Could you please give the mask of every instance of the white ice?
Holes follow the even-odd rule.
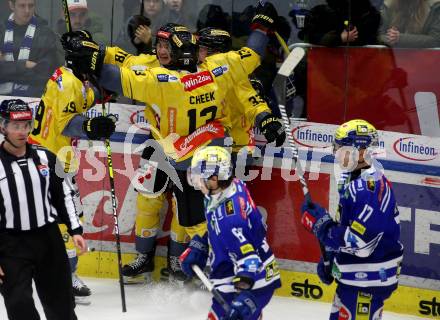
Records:
[[[132,285],[126,286],[127,312],[122,314],[119,284],[116,280],[88,278],[84,278],[85,282],[93,291],[90,305],[78,305],[76,309],[79,320],[172,320],[205,320],[210,305],[211,297],[208,292],[179,289],[163,283],[158,283],[147,285]],[[264,311],[264,320],[316,320],[324,320],[328,319],[331,304],[309,301],[293,298],[274,297]],[[423,319],[417,317],[385,312],[382,320],[398,320]],[[0,319],[7,319],[6,313],[2,299],[0,297]],[[38,301],[37,307],[44,320],[45,318],[41,306]]]

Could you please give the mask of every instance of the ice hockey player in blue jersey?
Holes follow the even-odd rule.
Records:
[[[397,287],[404,246],[399,241],[400,236],[399,213],[391,184],[383,174],[382,166],[372,156],[373,149],[378,145],[378,137],[376,129],[365,120],[353,120],[341,125],[335,132],[334,142],[335,162],[349,173],[340,188],[339,193],[340,198],[335,222],[324,208],[315,203],[303,205],[302,224],[317,237],[320,242],[325,246],[327,261],[320,260],[317,271],[322,282],[330,284],[336,279],[337,287],[329,320],[381,320],[384,302]]]
[[[280,277],[275,258],[266,240],[266,226],[258,209],[253,201],[245,184],[232,176],[231,156],[225,148],[210,146],[197,151],[192,160],[191,166],[188,170],[188,180],[193,187],[202,191],[205,195],[205,211],[208,227],[207,233],[202,237],[197,236],[193,237],[187,249],[181,256],[182,270],[190,277],[194,276],[191,266],[196,264],[202,269],[206,266],[208,259],[211,270],[209,277],[217,289],[231,306],[231,310],[227,315],[219,303],[214,299],[208,316],[210,320],[255,320],[260,319],[264,307],[268,304],[272,297],[275,289],[281,286]]]

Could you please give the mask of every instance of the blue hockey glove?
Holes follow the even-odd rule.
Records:
[[[180,255],[179,259],[181,263],[182,270],[187,276],[191,278],[195,275],[192,269],[191,265],[196,265],[203,269],[206,265],[208,257],[208,243],[206,234],[203,238],[197,235],[191,239],[187,249]]]
[[[317,269],[317,273],[320,279],[324,284],[329,285],[334,281],[334,277],[332,275],[332,260],[325,261],[323,260],[325,259],[321,258],[318,264]]]
[[[335,223],[325,209],[317,204],[313,203],[312,204],[305,202],[302,206],[301,210],[302,214],[302,218],[301,221],[303,225],[308,231],[313,233],[317,237],[320,242],[324,242],[327,229]]]
[[[254,295],[249,291],[242,291],[235,297],[231,304],[231,309],[228,315],[223,319],[228,320],[246,320],[252,318],[258,310]]]

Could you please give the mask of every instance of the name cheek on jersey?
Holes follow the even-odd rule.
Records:
[[[189,99],[189,103],[192,104],[202,104],[207,102],[214,101],[215,99],[214,95],[214,91],[211,92],[196,96],[190,96]]]

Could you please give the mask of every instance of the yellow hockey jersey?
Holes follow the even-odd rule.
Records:
[[[127,67],[133,70],[145,70],[146,68],[150,68],[159,67],[160,65],[156,55],[142,54],[136,56],[129,53],[118,47],[106,47],[104,62],[106,64],[111,64],[116,65],[122,67]]]
[[[226,57],[231,68],[232,79],[234,83],[233,90],[228,91],[225,102],[231,121],[231,127],[230,134],[233,139],[233,151],[238,152],[242,147],[247,146],[251,147],[254,146],[254,141],[253,128],[256,116],[262,112],[271,112],[266,102],[258,94],[252,86],[249,80],[249,74],[254,70],[237,68],[238,58],[242,55],[246,55],[247,51],[231,51],[231,52],[212,55],[207,57],[205,61],[222,65]]]
[[[46,88],[36,112],[34,123],[34,128],[30,135],[30,142],[40,144],[56,154],[65,165],[64,172],[76,172],[78,163],[75,160],[74,150],[72,146],[74,139],[63,135],[62,132],[75,115],[85,112],[94,105],[94,93],[92,89],[84,86],[83,82],[76,78],[70,69],[63,67],[59,67],[54,73],[46,84]]]
[[[147,54],[133,55],[127,52],[120,48],[115,46],[116,47],[106,47],[104,62],[105,64],[109,64],[116,65],[120,67],[126,67],[132,70],[142,71],[156,67],[161,67],[156,55]],[[149,124],[157,128],[159,127],[157,109],[156,111],[154,107],[147,104],[144,111],[144,117]],[[154,133],[158,131],[152,130],[153,138],[158,139],[159,137]]]
[[[231,126],[225,105],[225,99],[228,92],[233,89],[234,83],[232,73],[237,72],[251,73],[260,63],[260,56],[249,48],[244,48],[238,51],[222,54],[216,63],[207,60],[201,69],[194,73],[183,71],[175,71],[162,68],[155,68],[143,71],[121,68],[121,80],[123,95],[151,105],[157,105],[160,111],[160,136],[169,142],[165,147],[165,151],[172,155],[177,163],[189,159],[197,148],[207,144],[213,139],[224,137],[226,132]],[[245,103],[248,97],[240,95],[238,99]]]

